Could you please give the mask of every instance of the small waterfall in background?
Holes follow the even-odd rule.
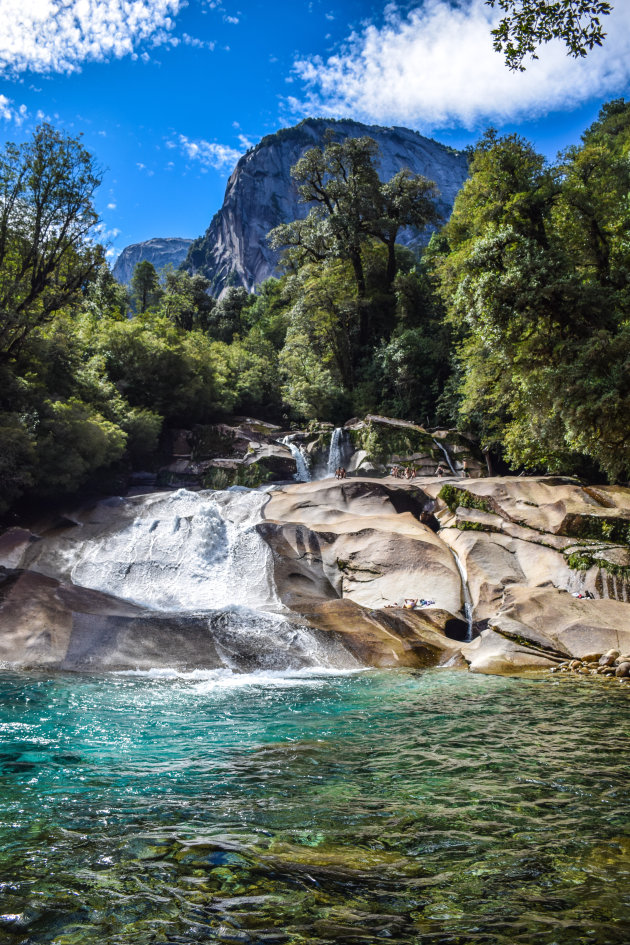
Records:
[[[442,443],[435,439],[433,439],[434,444],[440,449],[443,454],[445,458],[452,475],[459,476],[455,468],[447,449]]]
[[[327,475],[331,476],[335,475],[336,470],[343,465],[341,449],[341,441],[343,432],[342,428],[336,428],[332,431],[327,468]]]
[[[467,579],[467,574],[456,552],[451,548],[452,553],[461,579],[464,602],[463,606],[464,612],[468,626],[467,641],[473,640],[473,606]]]
[[[332,431],[326,470],[326,476],[334,476],[336,471],[340,467],[346,467],[352,454],[352,447],[348,431],[343,428],[336,428]]]
[[[295,480],[299,482],[306,482],[311,481],[311,475],[304,455],[295,442],[293,442],[290,436],[285,436],[280,442],[289,448],[296,462],[296,471]]]

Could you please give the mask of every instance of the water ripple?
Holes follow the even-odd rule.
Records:
[[[505,945],[620,945],[630,939],[630,833],[628,821],[627,737],[630,726],[630,691],[614,681],[498,678],[434,671],[236,678],[191,674],[84,676],[0,674],[0,942],[65,945],[225,942],[288,943],[377,942]]]

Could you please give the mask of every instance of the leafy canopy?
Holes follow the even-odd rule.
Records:
[[[555,38],[563,41],[570,55],[576,58],[583,57],[596,46],[601,46],[606,35],[600,17],[610,14],[613,5],[605,0],[485,0],[490,7],[498,6],[505,14],[499,24],[492,32],[494,48],[504,54],[506,63],[511,70],[524,71],[523,59],[528,56],[537,59],[536,49]]]

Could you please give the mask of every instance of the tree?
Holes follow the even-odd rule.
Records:
[[[596,45],[601,45],[606,35],[601,24],[600,17],[610,14],[613,5],[605,0],[486,0],[487,5],[493,8],[497,6],[506,14],[492,33],[495,49],[504,54],[506,63],[511,70],[524,71],[523,59],[527,56],[537,59],[536,51],[539,46],[555,38],[562,39],[572,57],[584,57]]]
[[[630,171],[626,158],[630,145],[630,105],[617,100],[604,107],[597,122],[584,133],[581,146],[568,149],[555,167],[549,167],[522,138],[485,135],[471,162],[471,177],[460,193],[433,264],[451,325],[456,333],[460,380],[460,422],[475,426],[487,446],[497,446],[512,465],[543,471],[593,473],[598,467],[614,480],[630,473],[630,451],[625,418],[630,405],[630,210],[627,197],[630,187]]]
[[[136,264],[133,272],[131,281],[132,297],[136,307],[136,311],[142,313],[146,312],[148,308],[156,304],[160,299],[162,295],[162,291],[157,273],[152,263],[146,259]]]
[[[200,272],[193,275],[181,270],[175,270],[171,267],[166,273],[164,295],[162,301],[162,306],[169,319],[182,328],[189,331],[196,327],[206,331],[210,325],[211,313],[216,304],[216,300],[209,294],[210,282]]]
[[[395,245],[401,228],[412,225],[420,229],[437,220],[437,214],[431,198],[436,196],[434,184],[421,176],[403,170],[383,184],[378,175],[378,145],[371,137],[348,138],[339,144],[330,137],[324,148],[316,147],[308,150],[291,170],[302,200],[313,205],[306,218],[276,227],[269,235],[273,248],[285,248],[285,263],[296,271],[302,264],[337,259],[349,262],[354,278],[359,319],[359,344],[364,347],[370,340],[370,317],[363,248],[376,239],[388,247],[388,262],[385,292],[391,294],[397,270]]]
[[[91,156],[78,139],[64,135],[47,124],[41,124],[30,141],[22,145],[8,144],[0,156],[0,361],[16,357],[25,341],[34,330],[52,319],[56,313],[78,298],[81,291],[103,261],[102,249],[90,241],[98,218],[93,205],[93,195],[101,180],[101,175]]]

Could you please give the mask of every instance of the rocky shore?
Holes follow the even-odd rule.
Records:
[[[358,477],[338,481],[333,478],[278,485],[260,497],[260,514],[243,525],[267,550],[275,609],[287,626],[305,627],[341,645],[359,664],[383,667],[458,666],[482,673],[503,674],[556,670],[608,674],[598,669],[600,657],[615,652],[615,678],[625,678],[630,646],[630,489],[610,486],[586,487],[576,480],[557,477],[427,477],[411,480]],[[67,563],[77,542],[104,541],[129,524],[129,516],[147,500],[140,498],[85,507],[33,530],[10,529],[1,536],[0,661],[17,666],[45,665],[63,668],[106,668],[160,665],[215,665],[219,658],[208,641],[208,620],[201,614],[159,613],[77,581]],[[405,597],[430,601],[414,611],[402,607]],[[221,498],[228,512],[231,493],[208,493]]]

